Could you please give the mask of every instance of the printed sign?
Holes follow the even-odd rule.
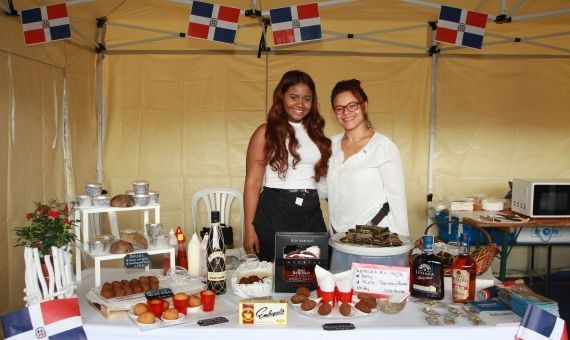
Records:
[[[143,268],[150,265],[150,257],[148,253],[135,253],[133,254],[127,254],[124,258],[124,266],[127,268]]]
[[[408,267],[401,267],[367,264],[353,263],[352,267],[354,271],[353,282],[353,290],[359,292],[365,292],[380,296],[387,296],[399,294],[405,294],[409,292],[410,280],[410,271]]]
[[[174,296],[173,291],[169,288],[163,288],[161,289],[153,290],[145,292],[145,296],[147,299],[160,298],[168,298]]]

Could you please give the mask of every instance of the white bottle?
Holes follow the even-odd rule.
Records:
[[[200,276],[206,277],[207,273],[207,245],[209,237],[209,234],[207,233],[206,232],[200,244],[200,249],[199,266],[200,270],[199,271]]]
[[[200,261],[201,243],[195,231],[188,243],[187,251],[188,261],[188,271],[191,276],[199,276],[200,272]]]

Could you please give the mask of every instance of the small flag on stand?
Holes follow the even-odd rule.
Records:
[[[441,42],[478,49],[482,49],[483,38],[485,34],[485,29],[488,16],[487,14],[451,7],[445,6],[441,6],[440,16],[438,21],[435,40]]]
[[[22,26],[24,33],[25,44],[28,45],[48,42],[57,40],[70,39],[71,35],[70,25],[66,3],[48,5],[21,11],[21,16]]]
[[[86,340],[87,338],[83,328],[79,305],[77,297],[76,298],[62,299],[46,301],[26,307],[4,315],[0,317],[2,323],[5,339],[42,339],[59,340],[67,339]]]
[[[230,44],[234,44],[237,30],[240,13],[240,9],[216,4],[212,4],[193,0],[189,21],[187,33],[187,37],[191,37]]]
[[[283,45],[322,39],[321,23],[318,3],[312,3],[300,5],[273,9],[269,10],[274,44],[277,45]]]
[[[568,335],[565,321],[562,319],[552,314],[533,304],[529,304],[515,338],[517,340],[544,340],[548,339],[563,340],[568,340]]]

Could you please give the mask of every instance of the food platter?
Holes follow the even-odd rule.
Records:
[[[352,302],[348,303],[351,307],[351,313],[345,316],[341,314],[339,310],[341,303],[337,302],[332,308],[331,312],[326,315],[321,315],[318,310],[321,305],[321,298],[316,297],[316,292],[312,292],[308,298],[316,302],[315,307],[310,310],[306,311],[301,307],[301,303],[294,303],[289,299],[289,304],[293,310],[305,316],[317,319],[355,319],[364,318],[378,313],[378,308],[372,308],[370,313],[366,313],[359,310],[354,307],[359,300],[356,295],[352,297]]]

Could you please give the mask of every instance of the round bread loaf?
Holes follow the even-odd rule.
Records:
[[[132,244],[133,245],[143,249],[147,249],[148,247],[148,242],[144,236],[142,234],[138,233],[130,233],[126,234],[122,234],[121,240],[125,241]]]
[[[115,254],[124,254],[129,253],[134,251],[133,245],[128,242],[121,240],[117,240],[119,241],[116,241],[112,244],[110,249],[110,253]],[[115,285],[114,281],[112,285]]]
[[[114,196],[111,200],[111,204],[110,202],[111,207],[133,207],[135,204],[134,198],[132,196],[124,194]]]

